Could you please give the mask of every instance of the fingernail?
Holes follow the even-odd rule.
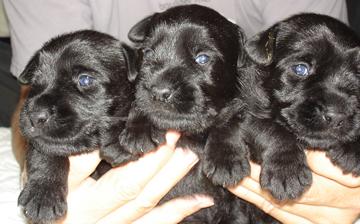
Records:
[[[195,153],[188,149],[178,148],[175,149],[175,154],[177,154],[182,157],[180,158],[183,160],[188,164],[192,166],[192,165],[196,164],[199,160],[198,156]]]

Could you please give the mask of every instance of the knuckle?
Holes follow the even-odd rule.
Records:
[[[275,207],[274,206],[274,205],[269,202],[265,200],[263,200],[259,207],[261,207],[259,208],[265,212],[265,213],[270,214],[272,213]]]
[[[124,200],[129,201],[134,199],[138,196],[141,191],[141,186],[137,185],[138,184],[135,184],[131,185],[121,185],[116,188],[117,190],[117,196],[120,200]]]
[[[156,206],[158,201],[154,199],[150,199],[146,198],[145,200],[144,198],[142,199],[137,200],[137,207],[138,211],[145,212],[150,210]]]

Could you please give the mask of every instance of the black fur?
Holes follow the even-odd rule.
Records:
[[[241,162],[247,159],[249,152],[251,158],[262,165],[260,183],[262,187],[270,192],[275,199],[281,200],[294,199],[300,196],[309,186],[312,182],[312,176],[306,161],[304,149],[325,150],[328,157],[346,173],[352,173],[355,177],[360,175],[360,144],[359,140],[360,128],[360,65],[360,43],[358,37],[344,24],[328,16],[313,14],[299,14],[276,24],[267,30],[251,38],[246,44],[246,49],[251,59],[248,66],[239,69],[241,74],[246,74],[239,77],[240,89],[239,97],[221,115],[223,124],[218,126],[216,135],[227,133],[223,138],[218,138],[216,144],[233,145],[241,145],[238,155],[243,158],[233,162]],[[225,165],[218,162],[215,169],[221,169]],[[224,181],[230,184],[235,178],[229,178]]]
[[[68,170],[69,166],[68,156],[76,154],[89,152],[100,146],[100,156],[114,166],[136,157],[122,149],[118,141],[118,136],[124,128],[130,105],[134,97],[134,88],[128,79],[128,63],[125,48],[119,41],[105,34],[93,31],[79,31],[57,37],[46,43],[32,58],[19,78],[21,82],[31,85],[31,90],[25,103],[20,118],[21,130],[29,142],[29,148],[27,156],[27,182],[19,197],[18,203],[23,206],[26,216],[34,223],[51,223],[65,215],[67,207],[66,203]]]
[[[252,206],[238,199],[219,186],[215,186],[204,174],[202,170],[202,164],[207,162],[204,156],[204,148],[209,133],[221,109],[235,97],[237,90],[236,82],[237,72],[237,67],[243,65],[245,54],[243,46],[244,36],[241,29],[213,10],[205,7],[194,5],[186,5],[172,8],[162,13],[155,13],[136,24],[129,32],[129,39],[136,43],[139,50],[138,54],[133,56],[138,59],[139,71],[133,74],[136,84],[136,98],[125,129],[120,136],[120,142],[130,153],[141,154],[155,147],[164,140],[164,134],[166,130],[173,129],[180,131],[182,135],[177,145],[181,147],[188,147],[200,156],[200,163],[169,193],[165,197],[163,201],[182,195],[197,193],[209,194],[215,198],[215,206],[203,210],[185,219],[183,223],[261,223],[270,218]],[[228,154],[219,148],[213,160],[227,160],[235,154]],[[235,166],[238,172],[242,172],[242,167]]]

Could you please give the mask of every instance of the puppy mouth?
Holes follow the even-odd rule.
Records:
[[[138,94],[136,101],[137,106],[152,122],[155,125],[162,129],[167,129],[172,128],[181,131],[188,131],[197,132],[207,128],[211,120],[215,113],[215,110],[212,110],[211,107],[206,107],[200,92],[196,91],[193,87],[186,86],[173,86],[171,91],[154,89],[144,87],[136,93]],[[195,130],[197,126],[198,130]]]
[[[181,85],[177,83],[170,85],[158,84],[149,86],[145,84],[141,86],[141,89],[137,91],[137,103],[138,107],[143,109],[154,115],[162,113],[171,115],[172,119],[176,115],[191,114],[198,110],[198,105],[202,103],[197,99],[199,99],[199,95],[194,88],[189,85],[184,83]]]
[[[84,127],[87,124],[82,124],[78,121],[75,122],[73,118],[69,117],[70,118],[57,119],[52,117],[42,120],[36,122],[28,116],[24,116],[22,128],[24,135],[32,139],[39,139],[48,140],[53,142],[57,140],[61,143],[65,143],[69,139],[73,138],[83,131]]]

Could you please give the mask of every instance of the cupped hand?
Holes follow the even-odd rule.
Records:
[[[74,156],[70,158],[69,190],[68,199],[68,212],[66,218],[61,222],[64,224],[88,224],[95,223],[100,224],[104,223],[108,224],[117,223],[133,223],[137,224],[148,223],[166,224],[177,223],[187,216],[203,208],[213,205],[213,200],[205,195],[196,195],[173,199],[157,207],[157,205],[161,198],[197,163],[198,159],[194,153],[187,149],[175,148],[175,144],[180,134],[173,132],[168,132],[166,136],[167,143],[162,145],[155,150],[147,154],[138,160],[110,170],[97,181],[89,177],[100,161],[99,152],[95,151],[86,155]]]
[[[313,183],[309,189],[299,199],[280,204],[275,201],[269,194],[261,189],[259,182],[259,178],[261,167],[253,162],[251,165],[251,176],[247,177],[235,187],[228,189],[239,197],[252,203],[283,223],[298,223],[305,224],[309,223],[329,224],[333,223],[346,224],[352,223],[356,220],[360,213],[360,177],[354,177],[350,174],[344,175],[340,169],[332,164],[323,152],[309,150],[307,153],[308,164],[313,172]]]

